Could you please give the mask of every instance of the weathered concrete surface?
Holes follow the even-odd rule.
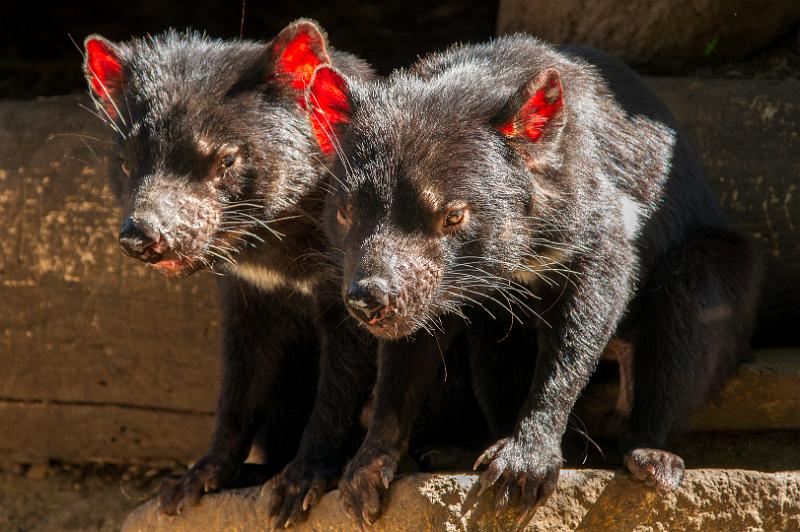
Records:
[[[678,492],[667,495],[660,495],[645,488],[625,473],[596,470],[564,470],[561,475],[557,492],[537,514],[526,531],[589,531],[610,530],[672,531],[751,530],[781,531],[800,530],[800,472],[766,473],[737,470],[690,470]],[[399,478],[391,487],[385,514],[372,529],[376,531],[477,531],[514,530],[514,513],[495,517],[488,496],[477,500],[477,475],[432,475],[414,474]],[[206,496],[198,506],[184,510],[179,517],[158,516],[153,500],[136,509],[123,524],[123,532],[157,531],[188,532],[199,530],[238,531],[265,530],[269,491],[254,488]],[[341,508],[337,494],[333,492],[326,495],[311,513],[307,522],[292,529],[298,531],[347,531],[355,529]]]
[[[775,0],[768,2],[757,0],[673,0],[667,1],[631,0],[621,3],[615,0],[500,0],[497,27],[499,34],[526,31],[549,41],[559,43],[587,43],[615,54],[629,62],[665,73],[688,65],[711,64],[740,60],[779,39],[795,28],[800,17],[800,4],[794,0]]]
[[[199,275],[190,279],[168,281],[120,253],[116,240],[119,221],[116,203],[105,183],[109,136],[100,121],[78,106],[89,103],[83,97],[63,97],[21,102],[0,102],[0,368],[0,462],[40,462],[52,458],[68,461],[99,459],[122,461],[170,458],[188,462],[202,454],[211,425],[217,387],[218,323],[213,275]],[[800,345],[800,238],[796,232],[800,213],[800,102],[800,83],[666,79],[649,79],[652,88],[665,99],[693,138],[714,186],[735,223],[756,237],[767,249],[769,262],[761,338]],[[749,404],[757,404],[770,391],[766,380],[753,382]]]

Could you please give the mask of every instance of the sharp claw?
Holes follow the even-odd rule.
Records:
[[[283,507],[276,521],[275,529],[276,527],[276,529],[283,528],[284,528],[289,518],[290,517],[285,514],[287,513]]]
[[[315,498],[315,493],[312,487],[306,494],[304,498],[302,503],[302,507],[303,511],[307,511],[311,507],[314,502]]]
[[[479,456],[475,462],[472,467],[473,471],[477,470],[485,461],[486,453],[484,452]]]
[[[390,481],[391,481],[388,470],[382,469],[380,475],[385,489],[387,490],[389,489]]]
[[[345,502],[344,507],[345,512],[353,521],[357,522],[359,520],[357,520],[355,512],[351,505]]]
[[[366,508],[362,510],[362,519],[367,525],[371,527],[373,523],[370,515],[369,514],[368,510]]]

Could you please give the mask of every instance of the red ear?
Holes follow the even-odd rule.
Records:
[[[516,137],[522,134],[531,141],[536,142],[542,137],[549,126],[561,127],[564,121],[563,110],[563,89],[558,71],[554,69],[547,69],[539,74],[533,81],[526,85],[514,99],[517,110],[511,119],[499,126],[498,130],[507,137]]]
[[[323,152],[330,153],[334,147],[332,141],[336,132],[336,127],[349,121],[350,106],[349,90],[346,80],[335,70],[328,66],[323,66],[316,69],[312,78],[306,95],[307,105],[315,136]]]
[[[96,96],[106,103],[106,108],[112,118],[116,115],[116,110],[111,97],[122,88],[122,65],[113,44],[100,36],[90,36],[85,39],[85,54],[84,71],[91,89]]]
[[[296,90],[303,91],[308,85],[317,66],[330,64],[330,59],[326,49],[326,38],[320,28],[312,21],[301,19],[289,25],[280,32],[273,42],[271,49],[276,74]]]

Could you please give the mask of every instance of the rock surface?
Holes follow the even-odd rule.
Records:
[[[526,530],[534,531],[611,530],[661,531],[672,530],[800,530],[800,472],[771,474],[738,470],[701,470],[689,470],[681,488],[675,494],[661,495],[647,489],[624,473],[598,470],[566,470],[562,472],[558,491],[539,511]],[[372,530],[379,531],[416,531],[421,530],[451,532],[513,529],[514,513],[495,516],[486,497],[476,500],[477,475],[435,475],[413,474],[399,478],[391,487],[386,512]],[[153,500],[132,511],[123,525],[123,532],[165,531],[186,532],[201,530],[257,531],[265,529],[268,491],[253,488],[205,496],[198,506],[184,510],[179,517],[158,516]],[[337,494],[333,492],[326,495],[311,513],[307,522],[292,529],[298,531],[344,531],[355,529],[341,508]]]
[[[525,31],[554,43],[587,43],[612,53],[635,65],[647,66],[655,71],[670,72],[687,65],[714,64],[742,59],[780,38],[795,27],[800,19],[800,2],[789,0],[766,2],[759,0],[674,0],[668,1],[632,0],[621,2],[614,0],[501,0],[498,15],[498,34]]]

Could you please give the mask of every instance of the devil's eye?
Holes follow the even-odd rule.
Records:
[[[336,214],[337,220],[340,224],[345,225],[349,223],[349,209],[344,206],[340,206],[337,210]]]
[[[230,168],[236,162],[237,158],[235,154],[226,154],[221,158],[220,163],[221,167],[224,168]]]
[[[449,212],[445,218],[444,223],[445,227],[451,227],[455,226],[459,224],[463,221],[464,217],[464,209],[456,209]]]

